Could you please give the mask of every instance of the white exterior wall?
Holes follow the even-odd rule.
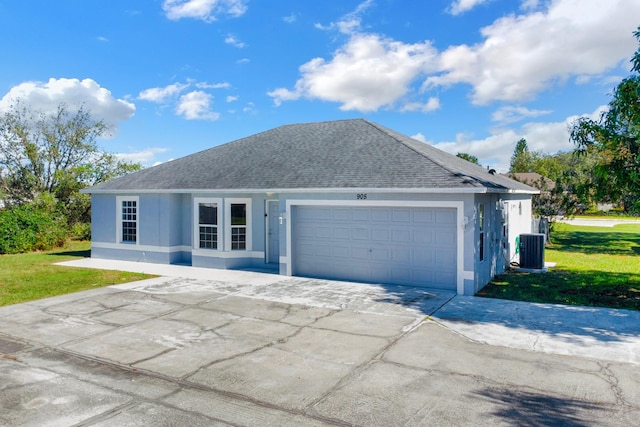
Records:
[[[520,234],[526,234],[531,233],[532,205],[530,196],[517,198],[512,196],[512,198],[504,201],[506,209],[508,225],[508,246],[509,262],[519,262],[516,241]]]

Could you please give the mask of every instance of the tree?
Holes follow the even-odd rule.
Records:
[[[481,165],[480,164],[477,157],[467,153],[465,153],[460,152],[455,155],[460,158],[461,158],[477,165]]]
[[[530,153],[526,139],[521,138],[516,144],[513,154],[510,161],[510,173],[515,173],[532,172],[532,154]]]
[[[74,112],[70,111],[65,104],[60,104],[54,114],[48,114],[34,111],[21,105],[19,101],[0,117],[0,168],[2,172],[2,192],[8,205],[20,204],[34,199],[38,194],[45,193],[55,194],[63,183],[68,181],[66,175],[77,169],[91,164],[100,154],[96,141],[108,129],[104,122],[94,120],[88,111],[81,108]]]
[[[90,112],[81,107],[73,111],[65,104],[60,104],[54,113],[46,114],[24,106],[18,101],[7,111],[0,115],[0,208],[7,210],[31,205],[34,210],[41,200],[53,200],[56,207],[56,219],[62,216],[69,228],[78,224],[87,225],[90,220],[90,199],[88,195],[78,192],[82,189],[114,177],[140,169],[140,165],[119,161],[115,155],[99,150],[97,140],[107,132],[109,126],[103,121],[94,119]],[[45,213],[53,212],[49,208]]]
[[[640,47],[635,53],[632,59],[632,75],[622,80],[614,91],[608,110],[603,112],[598,120],[594,120],[587,118],[580,118],[574,124],[571,131],[571,138],[578,148],[578,152],[584,155],[592,155],[596,160],[594,171],[594,186],[598,198],[613,201],[619,201],[627,195],[640,195],[640,75]],[[640,43],[640,26],[633,34]]]

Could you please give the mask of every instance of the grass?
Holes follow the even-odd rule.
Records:
[[[581,227],[557,223],[551,234],[551,243],[545,251],[545,261],[556,262],[556,267],[551,269],[545,274],[509,272],[498,276],[489,284],[479,292],[478,296],[524,301],[640,310],[640,224],[623,224],[612,227]]]
[[[12,255],[0,255],[0,306],[30,301],[109,285],[129,282],[148,278],[152,276],[136,273],[78,268],[53,265],[55,263],[90,256],[90,242],[70,242],[66,248],[51,251]]]

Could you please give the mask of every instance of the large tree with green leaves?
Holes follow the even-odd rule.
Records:
[[[122,162],[115,156],[100,149],[97,140],[108,132],[110,126],[101,120],[97,120],[85,108],[72,109],[61,103],[54,113],[44,113],[23,105],[18,100],[10,109],[0,114],[0,210],[16,210],[13,216],[16,227],[31,223],[15,216],[46,208],[43,214],[56,218],[55,223],[64,222],[69,229],[80,224],[85,238],[90,220],[90,196],[79,193],[82,188],[140,169],[140,165]],[[6,226],[1,237],[26,231],[16,229],[13,233]],[[8,224],[9,213],[4,213],[4,225]]]
[[[67,201],[71,195],[83,188],[105,180],[140,168],[140,166],[119,161],[116,157],[103,151],[98,147],[97,140],[107,132],[108,126],[104,121],[94,119],[90,112],[81,107],[74,111],[64,104],[60,104],[55,112],[49,114],[24,106],[18,101],[7,111],[0,115],[0,194],[6,206],[19,205],[32,200],[42,193],[52,194],[62,202]]]
[[[615,89],[607,110],[603,112],[598,120],[583,118],[579,119],[574,125],[571,132],[571,138],[577,146],[580,153],[593,155],[596,159],[594,171],[595,175],[595,188],[598,198],[618,201],[627,195],[640,195],[640,47],[635,53],[632,59],[632,74],[623,80]],[[640,43],[640,27],[633,34]]]

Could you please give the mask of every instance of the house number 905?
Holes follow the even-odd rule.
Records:
[[[363,200],[367,199],[367,194],[365,193],[360,193],[356,194],[356,199],[359,200]]]

